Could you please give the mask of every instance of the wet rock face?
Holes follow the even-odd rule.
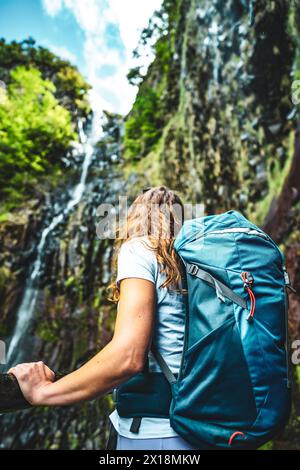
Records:
[[[293,286],[297,286],[299,290],[300,282],[300,245],[299,241],[294,240],[286,250],[286,257],[287,267],[291,280]],[[299,320],[300,304],[300,300],[299,295],[293,293],[289,295],[290,317],[290,330],[293,338],[300,338],[300,324]]]
[[[97,240],[95,236],[94,217],[84,202],[56,235],[57,240],[52,240],[47,249],[43,276],[36,305],[34,319],[26,337],[19,345],[23,350],[22,360],[28,362],[43,359],[52,369],[62,371],[71,371],[78,367],[108,342],[111,335],[110,324],[111,308],[106,299],[105,287],[107,283],[107,260],[102,259],[105,253],[109,255],[110,247]],[[0,435],[1,447],[14,449],[25,448],[44,449],[42,448],[60,449],[85,448],[97,449],[105,445],[108,412],[110,408],[108,399],[102,398],[97,401],[74,407],[27,410],[0,417]],[[19,293],[20,300],[25,282],[25,274],[16,281],[13,294]],[[13,315],[17,310],[16,302],[10,303],[11,297],[6,296],[7,310]],[[3,318],[2,323],[10,331],[15,322]],[[81,214],[79,219],[78,214],[86,212],[85,216]]]
[[[42,222],[44,202],[43,197],[39,200],[32,200],[24,207],[14,212],[9,219],[0,224],[0,297],[1,301],[0,318],[0,337],[5,338],[9,333],[13,326],[14,320],[14,313],[18,306],[26,276],[26,267],[30,262],[34,254],[34,247],[36,234],[39,230]]]
[[[265,197],[269,190],[268,176],[275,161],[282,169],[288,155],[288,137],[294,126],[294,121],[289,118],[293,106],[290,100],[291,84],[291,70],[294,58],[294,46],[288,27],[290,2],[256,2],[233,0],[226,2],[216,0],[210,1],[185,0],[173,2],[177,15],[177,22],[170,16],[165,41],[171,49],[169,61],[165,64],[165,55],[158,54],[144,82],[150,87],[153,81],[158,89],[157,74],[160,70],[161,82],[166,83],[161,93],[160,107],[163,111],[164,129],[158,144],[150,152],[149,157],[154,163],[148,167],[147,155],[141,156],[141,179],[147,166],[146,177],[164,182],[180,191],[191,200],[204,201],[208,213],[233,207],[248,212],[253,212],[258,201]],[[130,116],[135,117],[135,105]],[[138,134],[137,140],[144,137]],[[162,72],[162,62],[165,66]]]
[[[270,231],[278,243],[287,243],[288,236],[298,230],[293,223],[299,211],[299,183],[294,181],[299,171],[299,145],[295,141],[295,132],[299,118],[299,108],[291,101],[292,81],[298,76],[300,47],[299,41],[300,9],[299,2],[234,0],[224,1],[177,0],[170,8],[170,2],[164,1],[166,17],[164,35],[156,52],[156,57],[139,91],[139,102],[145,95],[145,90],[153,84],[161,93],[160,108],[163,112],[164,125],[161,136],[148,153],[132,156],[125,137],[125,155],[128,167],[132,166],[141,185],[165,183],[176,190],[189,202],[203,202],[207,214],[234,208],[241,211],[255,222]],[[290,214],[287,221],[276,218],[278,230],[264,223],[275,214],[268,211],[277,207]],[[130,124],[129,130],[124,126],[133,144],[130,130],[134,125],[137,108],[135,103],[127,119]],[[284,204],[278,201],[288,177],[288,184]],[[136,140],[143,140],[144,136],[136,129]],[[170,52],[166,59],[164,44],[169,47]],[[132,165],[134,157],[139,160],[138,164]]]
[[[21,362],[42,360],[55,371],[71,371],[79,367],[110,340],[115,308],[107,299],[108,293],[106,289],[110,276],[110,265],[113,240],[98,238],[96,231],[98,205],[104,202],[114,204],[122,187],[116,172],[115,163],[119,159],[120,135],[118,128],[121,124],[115,116],[107,116],[106,135],[96,147],[89,173],[84,194],[78,206],[49,234],[42,258],[41,275],[32,323],[18,346],[22,351]],[[111,408],[111,397],[103,397],[92,402],[72,407],[27,410],[0,416],[0,440],[2,448],[67,449],[103,449],[107,436],[108,413]],[[11,336],[16,320],[16,315],[32,265],[37,256],[37,248],[43,229],[67,206],[69,187],[51,195],[46,204],[44,200],[31,211],[23,212],[19,221],[15,214],[14,221],[1,226],[3,241],[1,255],[9,270],[6,285],[13,289],[11,297],[5,290],[4,302],[5,309],[0,323],[3,330],[3,339]],[[80,175],[80,164],[77,171],[77,180]],[[18,299],[14,300],[17,291]]]

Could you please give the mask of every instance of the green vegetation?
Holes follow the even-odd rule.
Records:
[[[66,158],[70,157],[73,142],[78,139],[77,134],[78,119],[87,120],[91,113],[88,97],[89,85],[75,67],[67,61],[61,59],[44,47],[37,46],[34,39],[30,38],[20,42],[14,41],[10,43],[0,38],[0,75],[1,79],[0,94],[0,221],[8,220],[10,211],[24,202],[34,198],[40,199],[46,191],[51,191],[64,176]]]
[[[134,104],[125,122],[124,153],[124,157],[127,162],[137,162],[147,155],[151,151],[153,151],[162,134],[163,129],[167,122],[169,101],[173,98],[173,92],[169,96],[165,91],[172,81],[172,76],[169,76],[173,60],[174,44],[174,34],[178,12],[179,0],[173,1],[165,0],[160,11],[156,11],[150,20],[148,26],[144,28],[141,34],[140,42],[134,53],[137,58],[141,55],[140,50],[151,41],[154,42],[153,47],[153,51],[155,58],[153,62],[150,66],[146,77],[142,76],[140,72],[140,68],[136,67],[130,70],[127,76],[130,83],[135,84],[140,84],[139,90]]]
[[[268,182],[269,190],[266,196],[261,200],[257,203],[255,212],[253,215],[253,222],[258,225],[262,225],[267,214],[271,204],[273,200],[277,198],[280,194],[291,164],[294,152],[294,132],[291,132],[289,136],[289,140],[287,144],[287,158],[282,169],[278,160],[274,161],[272,166],[269,170],[268,175]]]
[[[56,86],[48,80],[43,80],[40,71],[36,69],[30,69],[20,66],[11,71],[10,82],[6,91],[2,90],[0,108],[0,198],[8,201],[9,205],[15,205],[25,197],[30,197],[41,176],[52,174],[58,175],[62,166],[61,158],[68,150],[72,141],[77,138],[71,120],[70,112],[60,105],[54,95]]]
[[[161,135],[161,119],[159,113],[159,108],[160,98],[158,92],[144,85],[142,92],[136,97],[134,113],[130,116],[126,122],[125,127],[126,136],[125,137],[125,143],[128,156],[134,159],[139,159],[149,151]]]
[[[91,87],[84,79],[75,66],[57,56],[46,48],[37,45],[34,39],[30,38],[19,42],[15,41],[8,43],[2,38],[0,41],[0,76],[2,81],[8,86],[12,78],[10,72],[15,68],[19,66],[23,66],[27,68],[37,68],[41,73],[43,79],[49,80],[55,85],[55,89],[54,93],[60,104],[71,112],[73,122],[76,122],[78,118],[85,118],[89,116],[91,109],[88,100],[88,92]]]

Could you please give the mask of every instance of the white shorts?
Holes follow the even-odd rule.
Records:
[[[117,439],[117,445],[116,450],[198,450],[195,448],[181,437],[150,438],[144,439],[139,439],[129,438],[122,436],[118,434]]]

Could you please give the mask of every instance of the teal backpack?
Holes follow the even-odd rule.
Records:
[[[223,214],[189,220],[184,224],[175,241],[175,248],[185,267],[186,276],[187,300],[184,347],[178,376],[174,375],[158,351],[152,345],[151,352],[161,367],[162,373],[151,373],[146,369],[113,391],[119,416],[133,417],[131,431],[138,432],[142,417],[169,417],[172,428],[187,441],[198,449],[256,449],[277,434],[287,422],[290,413],[291,397],[291,385],[288,343],[288,306],[287,287],[291,288],[282,253],[270,237],[236,211],[229,211]]]

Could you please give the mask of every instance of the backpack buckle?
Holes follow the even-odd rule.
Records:
[[[115,404],[117,401],[117,390],[115,387],[112,391],[112,399]]]
[[[254,281],[253,275],[249,272],[245,272],[245,271],[241,273],[241,277],[244,282],[244,286],[245,290],[246,290],[253,285]]]
[[[196,275],[197,274],[199,269],[198,266],[194,265],[190,265],[188,268],[188,273],[192,275]]]
[[[289,274],[285,266],[283,266],[284,278],[285,286],[290,289],[293,293],[297,293],[297,291],[292,287]]]
[[[283,267],[284,275],[285,285],[290,285],[290,281],[289,274],[286,269],[287,268]]]

